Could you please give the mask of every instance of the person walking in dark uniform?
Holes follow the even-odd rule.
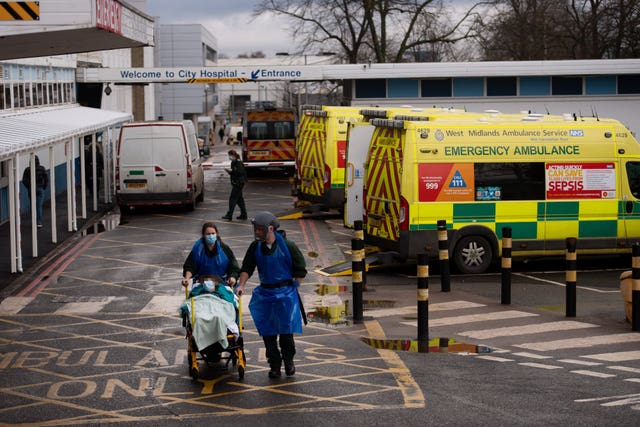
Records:
[[[305,258],[295,243],[286,239],[278,232],[279,222],[273,214],[267,211],[258,213],[252,221],[256,240],[251,243],[245,254],[240,272],[236,293],[242,296],[247,281],[257,267],[261,284],[253,290],[249,308],[256,327],[264,342],[270,370],[268,374],[269,378],[277,378],[281,376],[281,367],[284,360],[285,374],[290,377],[296,373],[293,359],[296,352],[293,333],[302,333],[302,309],[298,289],[301,279],[307,275]],[[280,348],[278,350],[278,335]]]
[[[244,220],[248,219],[245,203],[243,196],[243,188],[247,180],[247,174],[243,164],[238,154],[235,150],[229,150],[228,154],[231,161],[231,169],[225,169],[230,176],[232,188],[229,198],[229,207],[227,213],[221,218],[232,222],[234,208],[237,204],[240,209],[240,214],[236,219]]]
[[[40,165],[38,156],[35,156],[35,183],[36,205],[36,211],[37,227],[42,227],[42,213],[45,191],[48,185],[48,175],[45,168]],[[31,167],[28,165],[23,174],[22,181],[28,191],[29,200],[31,197]]]

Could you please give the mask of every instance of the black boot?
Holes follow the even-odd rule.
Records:
[[[289,376],[293,376],[295,373],[295,366],[293,360],[284,360],[285,372],[286,375]]]
[[[270,370],[268,374],[268,377],[273,379],[281,377],[281,369],[280,365],[270,365]]]

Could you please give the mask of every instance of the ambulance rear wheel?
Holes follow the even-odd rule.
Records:
[[[474,235],[462,237],[457,243],[453,255],[454,263],[460,272],[466,274],[482,273],[489,269],[493,256],[493,252],[490,242],[485,237]]]

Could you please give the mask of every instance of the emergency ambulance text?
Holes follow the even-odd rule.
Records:
[[[524,145],[522,146],[515,146],[512,154],[515,156],[529,156],[562,155],[580,155],[580,147],[577,145],[555,145],[551,146],[541,145]],[[510,153],[511,146],[448,146],[444,148],[444,154],[449,157],[464,156],[508,156]]]

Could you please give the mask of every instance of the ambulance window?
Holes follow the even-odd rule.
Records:
[[[476,195],[476,200],[545,200],[545,170],[544,163],[475,163],[474,168]]]
[[[627,162],[626,167],[628,182],[630,190],[632,194],[635,198],[640,198],[640,162]]]

